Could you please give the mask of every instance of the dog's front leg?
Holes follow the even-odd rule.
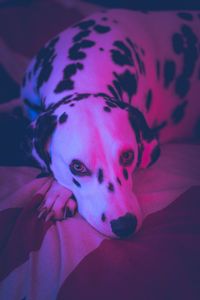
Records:
[[[56,181],[52,179],[52,183],[44,196],[44,199],[38,209],[39,215],[38,213],[38,218],[45,218],[45,222],[51,219],[54,220],[61,220],[74,216],[77,210],[77,203],[71,191],[61,185]]]

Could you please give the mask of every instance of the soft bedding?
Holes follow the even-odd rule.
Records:
[[[31,299],[35,300],[52,299],[161,299],[200,299],[200,154],[200,145],[188,143],[163,145],[161,157],[156,164],[147,170],[141,170],[133,175],[134,189],[139,199],[146,218],[140,231],[131,238],[126,240],[109,239],[96,231],[78,214],[74,217],[60,222],[45,221],[37,218],[37,209],[47,188],[51,183],[51,178],[37,178],[40,171],[23,150],[27,122],[18,106],[19,88],[23,72],[30,58],[48,38],[88,13],[92,12],[96,7],[83,3],[66,5],[53,1],[37,1],[32,3],[27,1],[26,5],[14,5],[4,6],[0,10],[0,134],[1,145],[0,154],[0,299]],[[51,21],[56,18],[56,22]]]
[[[151,168],[134,175],[135,184],[137,188],[137,193],[146,214],[163,207],[174,200],[168,207],[147,216],[141,229],[135,236],[127,240],[111,240],[102,235],[95,230],[79,215],[61,222],[53,223],[38,219],[36,210],[51,179],[47,178],[35,179],[40,170],[34,168],[20,167],[1,167],[0,172],[1,177],[0,218],[0,242],[1,246],[0,253],[0,277],[1,281],[0,294],[0,299],[125,299],[199,299],[200,295],[200,220],[199,216],[200,208],[200,160],[197,159],[200,149],[199,145],[167,145],[163,147],[163,154],[158,163]]]

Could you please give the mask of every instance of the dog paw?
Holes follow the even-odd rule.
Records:
[[[62,186],[57,182],[55,181],[54,180],[49,189],[45,195],[44,199],[41,204],[38,208],[38,218],[44,218],[46,222],[47,221],[51,219],[55,221],[60,220],[66,219],[66,218],[74,216],[77,210],[77,203],[71,191],[66,188]]]

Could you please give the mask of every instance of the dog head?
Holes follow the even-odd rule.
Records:
[[[146,167],[150,165],[158,158],[159,154],[158,142],[153,133],[149,128],[141,112],[123,103],[117,103],[111,100],[107,100],[91,96],[81,101],[66,101],[60,105],[54,106],[40,116],[35,123],[34,136],[34,141],[35,153],[41,164],[45,165],[53,174],[56,179],[59,183],[72,191],[77,201],[79,213],[94,227],[99,231],[106,235],[114,237],[126,237],[137,231],[142,222],[142,214],[138,200],[134,193],[134,182],[132,182],[132,174],[135,169],[139,167]]]

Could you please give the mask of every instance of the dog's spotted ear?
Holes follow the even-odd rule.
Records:
[[[33,130],[33,154],[39,163],[46,171],[51,172],[50,167],[51,162],[51,158],[48,149],[48,145],[50,138],[56,127],[57,123],[57,117],[51,113],[47,112],[40,115],[36,121],[35,120],[32,126]]]
[[[155,131],[154,131],[150,128],[149,127],[143,115],[137,108],[129,107],[128,110],[130,123],[136,135],[136,139],[138,144],[138,160],[137,167],[145,168],[150,166],[155,162],[156,162],[160,155],[160,149],[157,136],[156,135]]]

